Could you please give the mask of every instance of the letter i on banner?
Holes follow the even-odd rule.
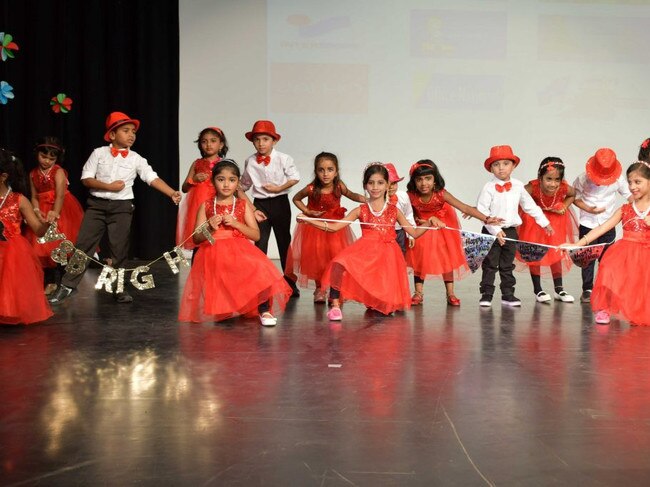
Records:
[[[95,290],[100,290],[105,287],[106,292],[113,293],[112,284],[118,279],[118,274],[116,270],[108,266],[104,266],[95,286]]]
[[[180,263],[182,265],[189,268],[191,266],[185,257],[184,257],[182,248],[176,247],[171,251],[175,253],[175,257],[172,258],[170,251],[163,254],[173,274],[178,274],[179,270],[176,264]]]

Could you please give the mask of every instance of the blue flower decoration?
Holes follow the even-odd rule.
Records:
[[[14,98],[13,88],[10,84],[5,81],[0,81],[0,104],[7,105],[8,100]]]

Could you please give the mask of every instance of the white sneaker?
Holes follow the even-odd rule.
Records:
[[[559,301],[564,302],[570,303],[575,301],[575,298],[567,293],[565,292],[567,291],[562,290],[562,291],[554,293],[554,299]]]
[[[544,291],[541,291],[536,294],[536,301],[540,303],[547,303],[551,301],[551,298],[549,294]]]
[[[271,313],[267,312],[265,312],[259,316],[261,325],[264,326],[276,326],[277,322],[277,318],[274,317]]]

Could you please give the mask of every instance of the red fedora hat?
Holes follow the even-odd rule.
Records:
[[[400,178],[395,167],[392,163],[388,162],[390,163],[385,163],[383,164],[386,168],[388,172],[389,176],[389,181],[390,183],[402,181],[405,178],[403,177]]]
[[[137,131],[140,125],[140,121],[136,119],[133,119],[124,113],[120,112],[113,112],[108,115],[105,124],[106,131],[104,135],[104,140],[110,143],[110,138],[109,136],[110,132],[116,129],[120,126],[129,123],[135,124],[135,130]]]
[[[492,163],[498,160],[509,160],[513,161],[514,165],[517,166],[521,159],[514,154],[511,147],[508,145],[502,145],[500,146],[495,146],[490,149],[490,155],[485,161],[484,166],[487,171],[491,172],[490,168]]]
[[[602,148],[597,150],[595,154],[586,162],[586,171],[587,175],[591,181],[600,186],[608,185],[616,181],[620,176],[622,172],[622,167],[614,151],[608,148]]]
[[[265,134],[270,136],[277,141],[279,141],[281,137],[276,131],[274,124],[270,121],[266,120],[259,120],[255,122],[253,127],[251,131],[246,133],[245,136],[249,141],[252,141],[254,136],[258,134]]]

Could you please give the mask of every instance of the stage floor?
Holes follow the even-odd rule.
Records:
[[[521,309],[502,308],[498,294],[491,309],[478,308],[478,274],[456,284],[461,308],[446,307],[442,282],[426,282],[424,306],[390,317],[377,316],[356,303],[345,304],[343,323],[328,323],[325,305],[313,305],[310,289],[291,302],[276,328],[262,328],[255,319],[238,319],[219,324],[177,323],[178,300],[188,271],[174,277],[163,261],[152,268],[157,287],[147,291],[132,290],[136,300],[130,305],[115,304],[109,295],[93,290],[98,271],[89,269],[78,293],[62,305],[48,322],[26,327],[0,326],[0,485],[65,486],[185,486],[411,486],[550,485],[629,486],[650,484],[650,329],[614,320],[609,326],[595,325],[589,304],[535,304],[529,275],[517,273]],[[579,298],[581,277],[575,268],[566,279],[566,290]]]

